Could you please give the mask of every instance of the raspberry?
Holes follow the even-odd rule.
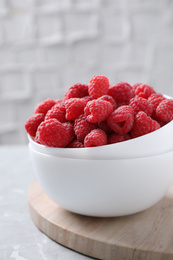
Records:
[[[140,111],[135,117],[134,123],[133,127],[131,131],[131,137],[133,138],[141,136],[147,134],[156,130],[160,128],[160,124],[156,121],[154,120],[144,112],[142,111]]]
[[[77,138],[76,137],[74,130],[74,125],[70,122],[66,122],[62,124],[64,125],[62,126],[66,126],[65,127],[69,133],[71,137],[71,141]]]
[[[129,84],[125,82],[119,82],[114,85],[110,86],[109,90],[108,91],[108,95],[112,96],[116,102],[116,103],[127,104],[128,104],[130,99],[134,97],[134,94],[133,87]]]
[[[74,140],[66,147],[69,148],[83,148],[84,147],[83,143],[78,140]]]
[[[74,148],[96,146],[120,142],[149,133],[163,126],[173,119],[173,101],[156,92],[153,87],[142,83],[136,83],[132,86],[126,82],[119,82],[110,86],[108,77],[103,76],[95,76],[90,79],[89,85],[77,83],[70,87],[64,94],[64,98],[55,100],[48,98],[37,105],[34,110],[35,114],[26,120],[25,124],[25,128],[28,134],[37,142],[43,145],[55,147],[69,147]]]
[[[65,101],[66,113],[66,118],[67,120],[71,120],[73,121],[79,117],[80,115],[84,113],[84,109],[86,105],[86,104],[85,100],[83,100],[79,98],[71,98]]]
[[[113,109],[116,109],[117,107],[117,105],[114,99],[112,99],[114,98],[109,95],[104,95],[99,98],[97,99],[102,100],[103,100],[107,101],[111,103],[113,107]]]
[[[137,96],[142,97],[146,99],[152,94],[156,93],[153,87],[150,86],[145,84],[141,84],[136,88],[135,93]]]
[[[93,77],[92,77],[89,83],[88,88],[89,95],[94,99],[96,99],[102,96],[107,94],[109,86],[109,81],[107,77],[103,76],[95,76]]]
[[[167,124],[167,123],[157,119],[151,118],[156,121],[160,124],[161,127]]]
[[[66,109],[64,103],[62,102],[63,103],[58,103],[55,105],[49,110],[48,111],[46,114],[45,119],[46,120],[53,118],[57,119],[58,120],[62,123],[67,121],[65,116],[66,114]]]
[[[68,145],[71,139],[71,137],[68,131],[65,126],[56,119],[48,119],[50,120],[43,121],[39,126],[36,133],[36,140],[41,144],[46,146],[55,147],[64,147]]]
[[[129,103],[129,104],[134,110],[134,114],[136,115],[139,111],[143,111],[144,112],[148,115],[150,116],[151,115],[153,111],[153,107],[151,103],[149,103],[147,99],[141,97],[135,96],[137,97],[132,98]]]
[[[40,124],[44,119],[44,114],[42,113],[38,113],[31,116],[31,117],[26,120],[25,125],[26,132],[30,135],[34,137],[35,137],[37,129]]]
[[[84,146],[86,147],[90,147],[99,146],[106,145],[107,143],[107,137],[104,131],[100,129],[95,129],[93,130],[85,137],[84,142]]]
[[[63,101],[63,99],[57,99],[56,101],[55,99],[56,105],[58,104],[61,104]]]
[[[40,103],[36,106],[34,112],[37,113],[43,113],[45,115],[49,109],[51,109],[56,103],[55,101],[49,98],[50,99],[47,99]]]
[[[173,118],[173,99],[166,99],[164,100],[157,106],[156,111],[156,115],[158,119],[159,120],[160,120],[167,123],[170,122]]]
[[[102,121],[98,123],[98,127],[104,131],[107,135],[109,135],[113,133],[113,130],[108,126],[107,121],[107,120],[103,121]]]
[[[108,125],[112,130],[118,134],[122,135],[127,133],[132,129],[134,120],[134,112],[132,107],[127,105],[126,106],[122,106],[113,111],[113,112],[109,118],[107,120]]]
[[[41,144],[39,140],[38,139],[37,134],[34,139],[33,139],[36,143]]]
[[[80,99],[84,100],[86,103],[86,104],[93,99],[92,98],[91,96],[86,96]]]
[[[88,85],[77,83],[72,86],[65,92],[64,99],[65,100],[72,98],[81,98],[86,96],[89,95],[88,92]]]
[[[96,99],[98,100],[93,100],[88,102],[84,110],[86,117],[87,115],[87,120],[92,123],[95,123],[106,120],[111,114],[113,110],[113,107],[111,103],[104,100]]]
[[[128,134],[121,135],[114,133],[108,137],[108,144],[111,144],[119,142],[125,141],[130,139],[130,135]]]
[[[144,83],[136,83],[132,86],[134,91],[135,91],[137,87],[143,84]]]
[[[156,109],[159,104],[164,100],[166,99],[162,94],[158,93],[153,93],[155,94],[150,94],[152,95],[148,98],[148,102],[153,106],[153,110],[152,117],[154,119],[156,118],[157,120],[156,113]]]
[[[86,117],[84,114],[77,117],[79,118],[75,120],[74,125],[74,130],[78,140],[81,141],[83,141],[86,135],[92,130],[96,128],[97,128],[97,124],[92,123],[88,122]]]

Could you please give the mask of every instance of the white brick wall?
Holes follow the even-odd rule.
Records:
[[[56,98],[61,97],[66,89],[76,82],[87,83],[92,76],[97,74],[109,76],[110,82],[126,81],[132,84],[136,82],[143,82],[153,85],[157,91],[173,96],[173,1],[169,0],[97,0],[24,0],[0,0],[0,144],[16,144],[27,143],[26,134],[24,128],[24,121],[31,115],[36,104],[47,97]]]

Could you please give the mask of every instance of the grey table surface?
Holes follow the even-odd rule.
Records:
[[[32,221],[29,213],[27,195],[29,186],[34,178],[34,174],[33,172],[29,154],[28,147],[23,145],[24,146],[0,146],[0,219],[0,260],[69,260],[86,260],[93,259],[69,249],[53,241],[44,234],[36,227]]]

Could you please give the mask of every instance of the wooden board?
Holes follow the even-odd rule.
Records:
[[[45,194],[36,180],[30,185],[28,196],[30,213],[34,223],[38,228],[53,240],[63,245],[76,251],[95,258],[109,260],[173,260],[173,185],[164,198],[154,206],[149,209],[139,213],[123,217],[109,218],[98,218],[79,215],[66,211],[56,204]]]

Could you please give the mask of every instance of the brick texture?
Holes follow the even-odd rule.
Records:
[[[0,0],[0,125],[0,144],[23,144],[28,142],[24,128],[24,122],[32,113],[37,103],[49,97],[57,99],[61,97],[66,89],[76,82],[87,83],[92,76],[98,74],[108,76],[111,83],[126,81],[132,84],[136,82],[144,82],[152,85],[157,91],[173,96],[173,75],[172,71],[173,63],[173,2],[168,0],[143,1],[139,0],[90,0],[86,1],[74,0],[8,0],[10,1]]]

